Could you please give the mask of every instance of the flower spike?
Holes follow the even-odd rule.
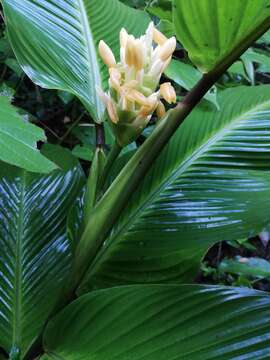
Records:
[[[157,117],[161,118],[165,115],[166,111],[164,104],[160,101],[163,97],[170,104],[176,102],[176,96],[175,91],[170,83],[166,83],[160,86],[160,90],[158,90],[159,82],[162,74],[170,62],[176,46],[176,41],[175,36],[169,39],[153,26],[155,25],[151,22],[148,27],[145,34],[139,38],[135,39],[134,36],[127,33],[126,29],[122,28],[119,34],[120,50],[120,62],[116,63],[115,57],[110,48],[104,41],[100,41],[99,46],[99,52],[103,61],[107,66],[110,74],[109,81],[109,89],[108,93],[104,93],[101,89],[97,90],[100,97],[106,107],[110,124],[120,146],[124,146],[135,140],[150,120],[154,112],[156,112]]]

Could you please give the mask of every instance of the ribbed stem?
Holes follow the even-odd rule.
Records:
[[[113,164],[121,152],[122,151],[122,147],[115,141],[115,142],[112,147],[110,152],[109,153],[102,173],[100,178],[99,185],[99,190],[102,191],[108,175],[111,169]]]

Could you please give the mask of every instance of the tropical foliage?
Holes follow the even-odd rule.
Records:
[[[270,276],[269,255],[262,256],[248,239],[259,235],[268,250],[270,182],[270,87],[267,83],[270,71],[269,48],[270,0],[153,0],[2,0],[0,53],[0,359],[24,360],[166,360],[268,359],[270,355],[270,294],[257,290]],[[214,246],[219,248],[215,267],[206,262]],[[222,246],[236,249],[232,256],[221,256]],[[204,275],[203,284],[195,284],[200,270]],[[50,109],[50,122],[43,121]]]

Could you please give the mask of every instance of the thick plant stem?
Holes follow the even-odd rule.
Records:
[[[114,162],[117,158],[121,152],[122,148],[117,142],[118,141],[115,141],[107,158],[106,161],[103,171],[100,178],[99,187],[99,188],[101,192],[103,188],[108,175]]]

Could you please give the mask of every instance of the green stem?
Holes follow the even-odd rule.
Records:
[[[106,160],[106,162],[100,179],[99,186],[100,191],[102,191],[108,175],[111,169],[113,164],[121,152],[122,151],[122,147],[115,141],[115,142],[112,147]]]
[[[97,198],[98,191],[99,187],[99,180],[104,168],[104,164],[106,160],[103,148],[99,147],[97,147],[95,151],[90,170],[86,186],[85,200],[84,205],[84,227],[91,215],[93,209],[95,205]]]
[[[103,124],[95,123],[96,139],[96,147],[94,155],[90,169],[88,178],[86,186],[85,200],[84,207],[84,226],[91,215],[92,210],[96,202],[99,188],[98,186],[100,179],[102,173],[105,165],[105,155],[104,151],[105,141],[105,133]]]

